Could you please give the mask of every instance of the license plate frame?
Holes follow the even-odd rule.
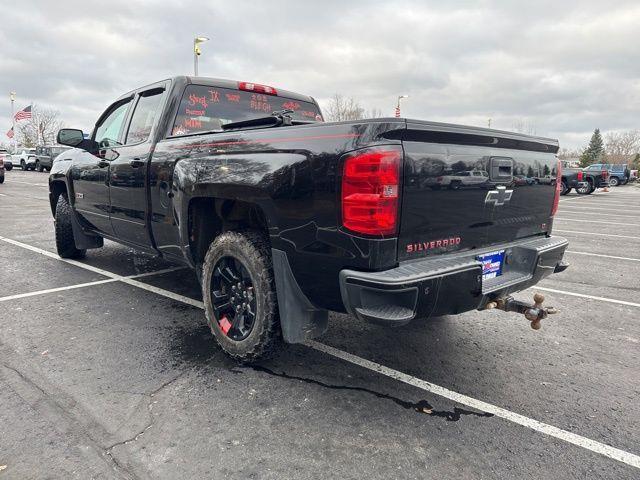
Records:
[[[505,250],[500,250],[476,256],[476,259],[482,263],[482,277],[483,281],[501,276],[504,264]]]

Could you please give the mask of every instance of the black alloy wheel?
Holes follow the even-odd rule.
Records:
[[[253,282],[247,269],[239,259],[229,256],[221,257],[214,267],[211,283],[211,299],[215,317],[221,330],[226,336],[235,341],[240,341],[246,339],[252,331],[255,323],[257,306]]]

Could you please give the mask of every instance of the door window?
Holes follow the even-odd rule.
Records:
[[[95,134],[94,139],[101,147],[111,147],[121,145],[120,140],[122,128],[123,128],[126,115],[131,99],[129,99],[118,105],[109,113],[97,127]]]
[[[125,143],[128,144],[134,144],[146,141],[148,139],[160,109],[160,106],[164,89],[154,89],[141,94],[136,105],[132,118]]]

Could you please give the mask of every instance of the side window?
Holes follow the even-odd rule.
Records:
[[[164,89],[155,89],[143,93],[140,95],[134,111],[127,135],[125,144],[133,144],[143,142],[148,139],[160,109],[161,99],[162,101]]]
[[[97,127],[94,138],[97,143],[102,147],[105,147],[121,145],[119,142],[126,115],[131,99],[129,99],[114,108],[103,120]]]

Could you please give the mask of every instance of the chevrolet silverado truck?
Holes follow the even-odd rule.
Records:
[[[273,351],[282,342],[301,343],[326,331],[329,311],[347,312],[365,321],[394,326],[419,318],[493,308],[524,314],[535,329],[550,311],[536,295],[534,304],[515,300],[510,296],[567,267],[562,260],[568,241],[551,235],[561,184],[517,186],[512,178],[532,167],[547,166],[556,176],[560,175],[555,140],[493,130],[397,118],[385,118],[326,123],[314,98],[259,84],[194,77],[176,77],[125,93],[104,111],[87,139],[80,130],[62,129],[57,143],[74,147],[58,156],[50,171],[49,188],[57,251],[62,258],[79,258],[109,239],[193,268],[201,284],[206,317],[216,341],[225,352],[241,362],[251,362]],[[459,170],[487,172],[491,188],[483,184],[454,190],[429,188],[430,180],[453,168]]]

